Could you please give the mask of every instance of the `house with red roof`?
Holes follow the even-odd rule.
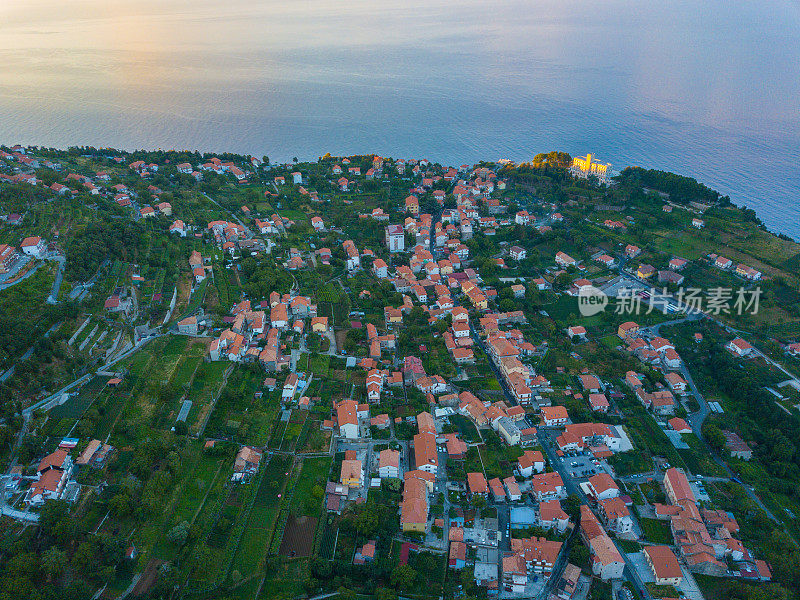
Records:
[[[745,357],[750,355],[753,351],[753,347],[747,342],[741,338],[735,338],[730,342],[726,345],[726,349],[734,354],[739,357]]]
[[[589,403],[593,411],[602,413],[606,413],[610,406],[609,402],[605,394],[599,393],[593,393],[589,395]]]
[[[25,254],[37,258],[42,258],[46,252],[46,245],[42,238],[35,236],[27,237],[21,242],[20,247],[21,251]]]
[[[42,506],[47,500],[60,499],[72,473],[73,463],[68,451],[64,449],[59,449],[41,459],[37,469],[38,478],[32,483],[25,496],[24,502],[29,506]]]
[[[569,418],[567,410],[564,406],[557,405],[555,406],[545,406],[541,408],[541,414],[542,420],[545,426],[554,427],[565,425]]]

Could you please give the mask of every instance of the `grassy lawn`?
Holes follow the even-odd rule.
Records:
[[[641,551],[641,546],[638,542],[631,540],[621,539],[617,539],[618,544],[620,545],[625,553],[633,553]]]
[[[203,358],[202,356],[188,356],[181,359],[173,375],[172,383],[177,386],[182,386],[188,383]]]
[[[480,437],[474,423],[470,420],[462,415],[455,414],[449,417],[450,422],[457,428],[463,439],[467,442],[475,442],[480,441]]]
[[[234,369],[230,376],[226,387],[220,394],[214,410],[209,417],[205,434],[210,437],[226,437],[239,443],[260,446],[266,445],[271,429],[279,410],[278,405],[271,396],[256,399],[255,392],[260,390],[264,375],[240,367]]]
[[[175,356],[183,354],[186,348],[188,339],[186,336],[176,335],[172,335],[167,338],[168,339],[161,352],[164,356]]]
[[[289,423],[278,418],[275,422],[272,429],[272,434],[269,440],[269,448],[279,449],[286,432]]]
[[[52,418],[79,418],[94,401],[104,389],[109,377],[94,377],[85,384],[75,396],[69,398],[65,403],[55,407],[49,413]]]
[[[315,495],[315,488],[319,487],[324,493],[324,488],[331,465],[331,457],[316,457],[304,459],[302,468],[289,509],[292,514],[317,517],[319,513],[323,495]]]
[[[202,451],[202,445],[198,442],[186,448],[182,456],[185,475],[172,489],[169,497],[164,499],[164,510],[161,518],[153,519],[141,530],[144,538],[152,540],[152,557],[164,559],[173,559],[178,554],[178,548],[169,542],[166,535],[170,528],[182,522],[193,523],[207,497],[207,491],[215,488],[214,484],[218,477],[225,478],[221,474],[225,468],[222,462],[229,463],[233,457],[209,456]]]
[[[243,574],[254,573],[260,566],[272,537],[275,524],[278,514],[278,510],[254,505],[251,511],[241,539],[239,547],[233,562],[232,568]]]
[[[297,210],[283,209],[279,211],[280,216],[287,218],[298,223],[302,222],[306,222],[310,220],[310,217],[305,213],[301,211]]]
[[[323,378],[327,376],[329,368],[330,359],[330,355],[311,354],[309,361],[308,368],[314,373],[315,377]]]
[[[654,598],[678,598],[680,595],[672,585],[657,585],[653,583],[647,583],[646,586],[648,590]]]
[[[201,508],[206,497],[217,482],[218,478],[226,479],[229,468],[228,462],[232,462],[232,457],[221,458],[204,454],[198,461],[194,470],[188,478],[180,499],[175,508],[174,518],[177,522],[185,520],[191,523]]]
[[[691,449],[685,450],[678,450],[678,454],[682,457],[684,461],[692,473],[706,475],[704,476],[725,477],[725,472],[706,452],[697,436],[693,434],[683,434],[681,437],[683,441],[689,445]]]
[[[193,403],[187,422],[192,433],[196,433],[206,417],[211,407],[212,398],[220,392],[224,373],[230,365],[225,361],[217,362],[200,362],[195,373],[187,396]]]
[[[258,600],[265,600],[301,597],[307,593],[303,584],[308,577],[308,560],[276,560],[273,568],[267,575]]]
[[[772,591],[778,592],[778,584],[774,584],[762,582],[747,582],[733,579],[716,577],[700,574],[694,574],[694,577],[704,596],[705,600],[728,600],[732,598],[744,598],[763,597],[772,597]]]
[[[97,427],[95,434],[95,438],[103,440],[112,432],[113,428],[124,408],[129,396],[118,389],[110,392],[105,398],[103,415]]]
[[[661,521],[656,519],[640,518],[639,521],[646,540],[658,544],[672,545],[674,542],[670,529],[669,521]]]
[[[287,424],[285,429],[281,443],[281,450],[293,450],[303,430],[305,418],[308,414],[303,414],[304,420],[299,422],[292,420]],[[301,410],[300,413],[307,412]]]
[[[605,346],[609,348],[614,349],[622,343],[618,336],[614,334],[610,334],[601,338],[601,343]]]
[[[267,508],[278,508],[280,504],[286,480],[291,467],[292,461],[291,457],[284,455],[273,455],[269,462],[265,468],[265,472],[258,490],[255,502],[255,506]]]

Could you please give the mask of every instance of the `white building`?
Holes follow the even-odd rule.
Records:
[[[747,342],[741,338],[736,338],[727,344],[726,348],[740,357],[748,356],[753,351],[753,347]]]
[[[598,508],[603,522],[610,530],[619,534],[623,534],[631,532],[633,528],[633,521],[629,511],[623,500],[619,497],[599,500]]]
[[[19,246],[24,254],[39,258],[43,257],[46,252],[46,245],[42,239],[37,236],[25,238]]]
[[[534,472],[539,473],[543,472],[545,468],[545,464],[543,454],[537,450],[526,450],[520,458],[519,456],[517,470],[522,477],[531,477]]]
[[[388,225],[385,229],[386,241],[387,247],[390,252],[402,252],[405,248],[405,234],[401,225]]]

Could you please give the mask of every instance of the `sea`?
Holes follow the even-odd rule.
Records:
[[[550,149],[594,156],[620,170],[630,165],[668,170],[694,177],[756,211],[770,230],[800,238],[800,4],[797,0],[662,0],[656,3],[639,0],[347,0],[190,0],[0,0],[0,142],[60,147],[80,145],[126,149],[155,148],[248,153],[275,161],[312,160],[323,154],[376,153],[397,158],[423,158],[452,165],[505,158],[521,162]]]

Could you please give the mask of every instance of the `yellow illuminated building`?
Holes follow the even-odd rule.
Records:
[[[586,179],[591,176],[595,176],[600,183],[608,183],[611,176],[611,164],[599,162],[595,161],[592,154],[588,154],[584,157],[574,157],[569,171],[576,177]]]

